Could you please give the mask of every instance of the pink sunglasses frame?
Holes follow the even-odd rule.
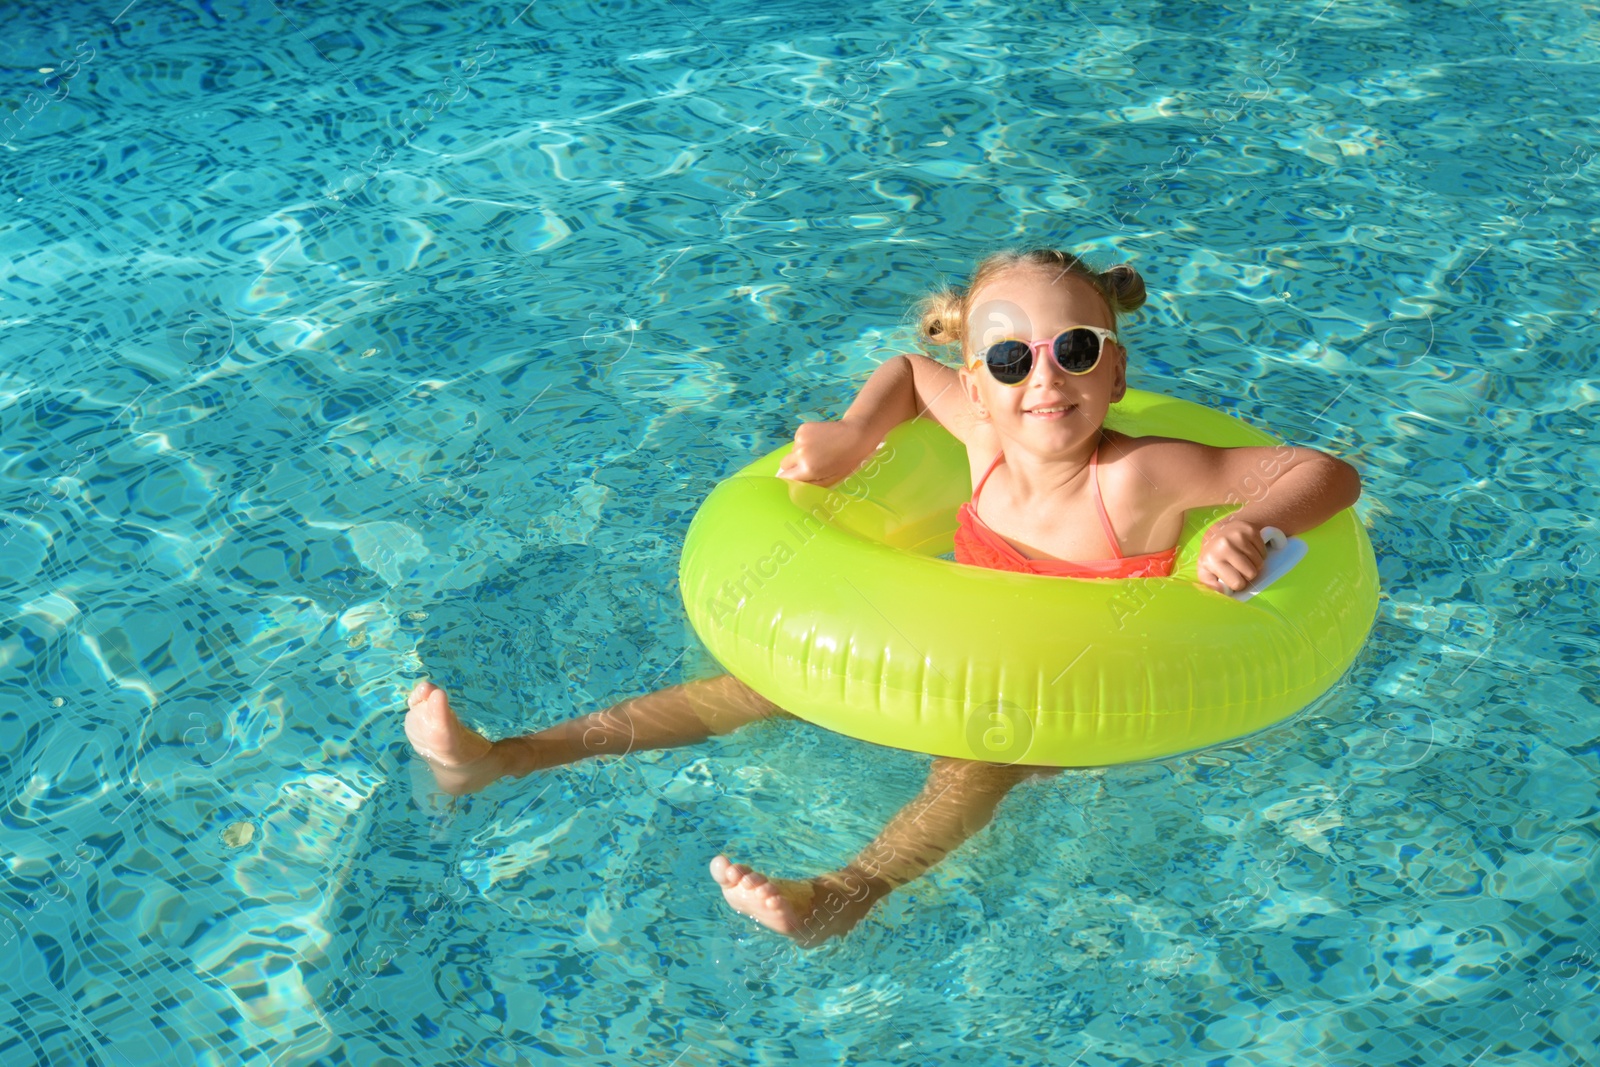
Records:
[[[1063,373],[1080,376],[1092,373],[1099,365],[1104,356],[1107,340],[1120,345],[1115,331],[1105,328],[1082,325],[1068,327],[1052,338],[1040,339],[1025,339],[1018,337],[1003,337],[993,342],[977,357],[968,361],[969,370],[981,365],[988,368],[987,352],[996,345],[1012,340],[1020,341],[1030,347],[1033,360],[1037,362],[1045,358],[1052,359]],[[1094,363],[1084,371],[1071,371],[1055,360],[1054,347],[1062,335],[1080,329],[1091,331],[1099,337],[1100,345]],[[1027,376],[1015,383],[1007,383],[995,378],[991,368],[990,377],[998,384],[1011,388],[1025,384],[1034,369],[1030,366]]]

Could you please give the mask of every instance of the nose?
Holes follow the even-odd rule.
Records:
[[[1030,342],[1033,353],[1033,367],[1030,377],[1045,383],[1063,380],[1065,375],[1055,358],[1053,350],[1055,341],[1051,340]]]

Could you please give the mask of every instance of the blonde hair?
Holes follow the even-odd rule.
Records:
[[[947,287],[927,295],[918,303],[919,335],[933,345],[962,344],[962,356],[965,361],[966,335],[972,295],[997,276],[1017,268],[1030,267],[1078,276],[1089,282],[1104,300],[1111,314],[1112,328],[1116,329],[1119,314],[1136,310],[1146,302],[1146,287],[1138,272],[1130,264],[1118,264],[1103,272],[1096,270],[1074,254],[1056,249],[1042,248],[1025,251],[1005,250],[989,255],[981,261],[965,287]]]

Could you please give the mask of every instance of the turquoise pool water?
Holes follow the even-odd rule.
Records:
[[[1596,247],[1600,32],[1592,10],[1570,3],[1065,4],[967,3],[375,3],[120,0],[6,6],[0,49],[4,277],[0,281],[0,562],[5,974],[3,1064],[659,1064],[1504,1065],[1595,1063],[1600,1029],[1596,871]],[[718,850],[792,876],[845,860],[920,786],[928,759],[778,722],[708,744],[505,783],[450,812],[427,804],[401,732],[402,693],[424,673],[447,687],[485,730],[512,733],[715,669],[687,628],[674,584],[678,549],[696,505],[721,476],[786,439],[800,420],[837,415],[877,362],[912,345],[910,302],[993,246],[1052,242],[1139,266],[1152,300],[1127,326],[1134,385],[1215,405],[1356,464],[1386,593],[1369,644],[1341,685],[1287,724],[1205,754],[1031,782],[1009,797],[993,824],[841,942],[804,954],[726,911],[704,868]]]

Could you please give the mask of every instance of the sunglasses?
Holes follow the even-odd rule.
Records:
[[[1089,374],[1099,364],[1106,338],[1117,343],[1116,334],[1109,329],[1085,326],[1068,328],[1053,339],[1026,341],[1019,339],[1005,339],[989,346],[981,358],[996,381],[1009,386],[1019,385],[1027,380],[1033,368],[1035,355],[1042,359],[1046,352],[1053,352],[1056,363],[1064,372],[1075,375]]]

